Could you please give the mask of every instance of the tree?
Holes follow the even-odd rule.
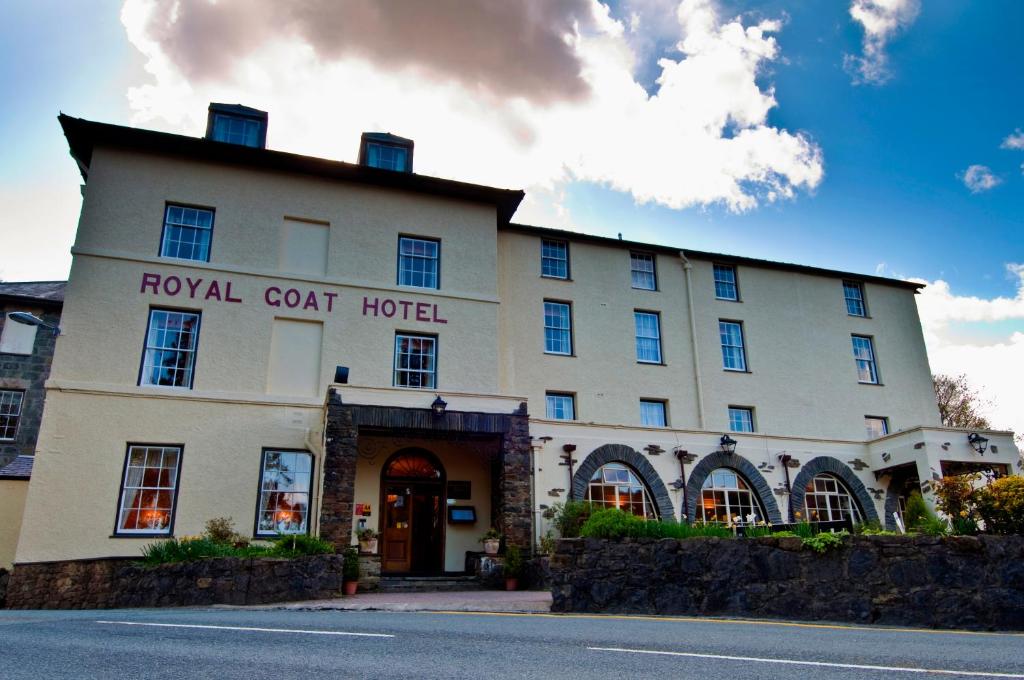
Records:
[[[990,406],[989,402],[983,400],[978,392],[970,387],[965,375],[951,376],[936,373],[933,377],[933,383],[940,415],[941,421],[944,426],[968,429],[987,429],[991,427],[989,420],[980,413],[981,409]]]

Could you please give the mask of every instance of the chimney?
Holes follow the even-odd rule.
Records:
[[[404,138],[388,133],[364,132],[361,137],[359,153],[359,164],[363,166],[408,173],[412,173],[414,142],[410,139]]]
[[[210,103],[208,110],[208,123],[205,137],[209,140],[246,146],[262,149],[266,147],[266,138],[268,118],[267,112],[237,104]]]

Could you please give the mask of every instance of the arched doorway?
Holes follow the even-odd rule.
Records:
[[[409,448],[399,451],[390,457],[383,467],[381,478],[381,506],[383,510],[383,525],[381,533],[382,572],[392,573],[437,574],[443,571],[445,513],[445,470],[434,455],[425,449]]]

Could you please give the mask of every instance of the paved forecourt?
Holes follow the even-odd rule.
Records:
[[[551,678],[696,677],[704,679],[844,678],[871,679],[910,677],[1024,678],[1024,635],[677,618],[438,612],[430,613],[311,610],[207,608],[191,609],[76,611],[0,611],[0,637],[3,641],[3,677],[12,679],[130,677],[165,678],[294,678],[314,676],[356,678],[399,676],[423,678],[478,677]]]

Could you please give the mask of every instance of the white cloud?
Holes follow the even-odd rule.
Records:
[[[471,62],[473,48],[456,43],[441,29],[421,34],[419,51],[433,59],[430,69],[383,63],[367,56],[364,44],[326,50],[322,36],[315,40],[307,34],[318,18],[305,15],[303,31],[288,25],[269,33],[263,23],[280,17],[273,3],[222,0],[214,12],[204,0],[179,0],[169,12],[152,0],[126,0],[121,16],[130,40],[145,56],[151,81],[128,92],[134,123],[197,135],[204,129],[206,104],[211,101],[240,102],[270,111],[269,146],[324,157],[354,160],[360,131],[385,130],[416,139],[417,172],[496,185],[547,191],[553,196],[571,181],[589,181],[631,194],[637,202],[653,202],[674,208],[719,204],[738,212],[814,189],[824,174],[821,150],[805,134],[768,126],[767,115],[777,104],[772,87],[760,88],[756,79],[778,56],[778,21],[721,20],[710,0],[683,0],[672,19],[681,57],[661,59],[657,92],[651,97],[634,78],[638,56],[630,43],[626,24],[612,19],[607,6],[588,0],[586,20],[554,22],[565,50],[558,52],[562,68],[549,79],[534,80],[494,58],[470,72],[460,73],[446,47]],[[228,41],[229,59],[207,46],[198,52],[213,55],[209,64],[188,54],[185,28],[195,33],[201,17],[223,27],[241,10],[253,44]],[[345,15],[353,3],[328,3],[324,21],[359,23],[361,14]],[[495,34],[493,41],[477,40],[477,44],[507,51],[504,60],[520,59],[518,42]],[[554,96],[552,82],[582,83],[568,96]],[[577,19],[580,3],[532,3],[529,7],[571,7]],[[528,204],[517,217],[551,214],[551,205],[534,212]],[[644,26],[648,18],[640,13],[633,26]],[[359,34],[359,25],[347,27],[345,35]]]
[[[1003,141],[1000,147],[1004,149],[1024,150],[1024,131],[1018,128],[1014,133],[1007,136]]]
[[[917,299],[932,372],[956,375],[965,374],[970,382],[990,403],[985,412],[995,428],[1012,429],[1018,433],[1024,433],[1024,380],[1020,369],[1024,364],[1024,330],[1009,330],[993,338],[991,332],[986,333],[987,339],[966,342],[956,329],[958,324],[1018,321],[1024,326],[1024,264],[1007,264],[1007,273],[1016,281],[1015,297],[982,298],[955,294],[946,281],[922,282],[927,284]]]
[[[914,22],[920,10],[919,0],[852,0],[849,11],[852,18],[863,26],[864,32],[862,55],[844,55],[844,66],[853,79],[854,84],[884,84],[892,77],[888,65],[888,56],[885,49],[891,39]]]
[[[959,176],[965,186],[973,193],[980,193],[990,190],[1000,184],[1002,180],[992,173],[991,169],[984,165],[972,164]]]

